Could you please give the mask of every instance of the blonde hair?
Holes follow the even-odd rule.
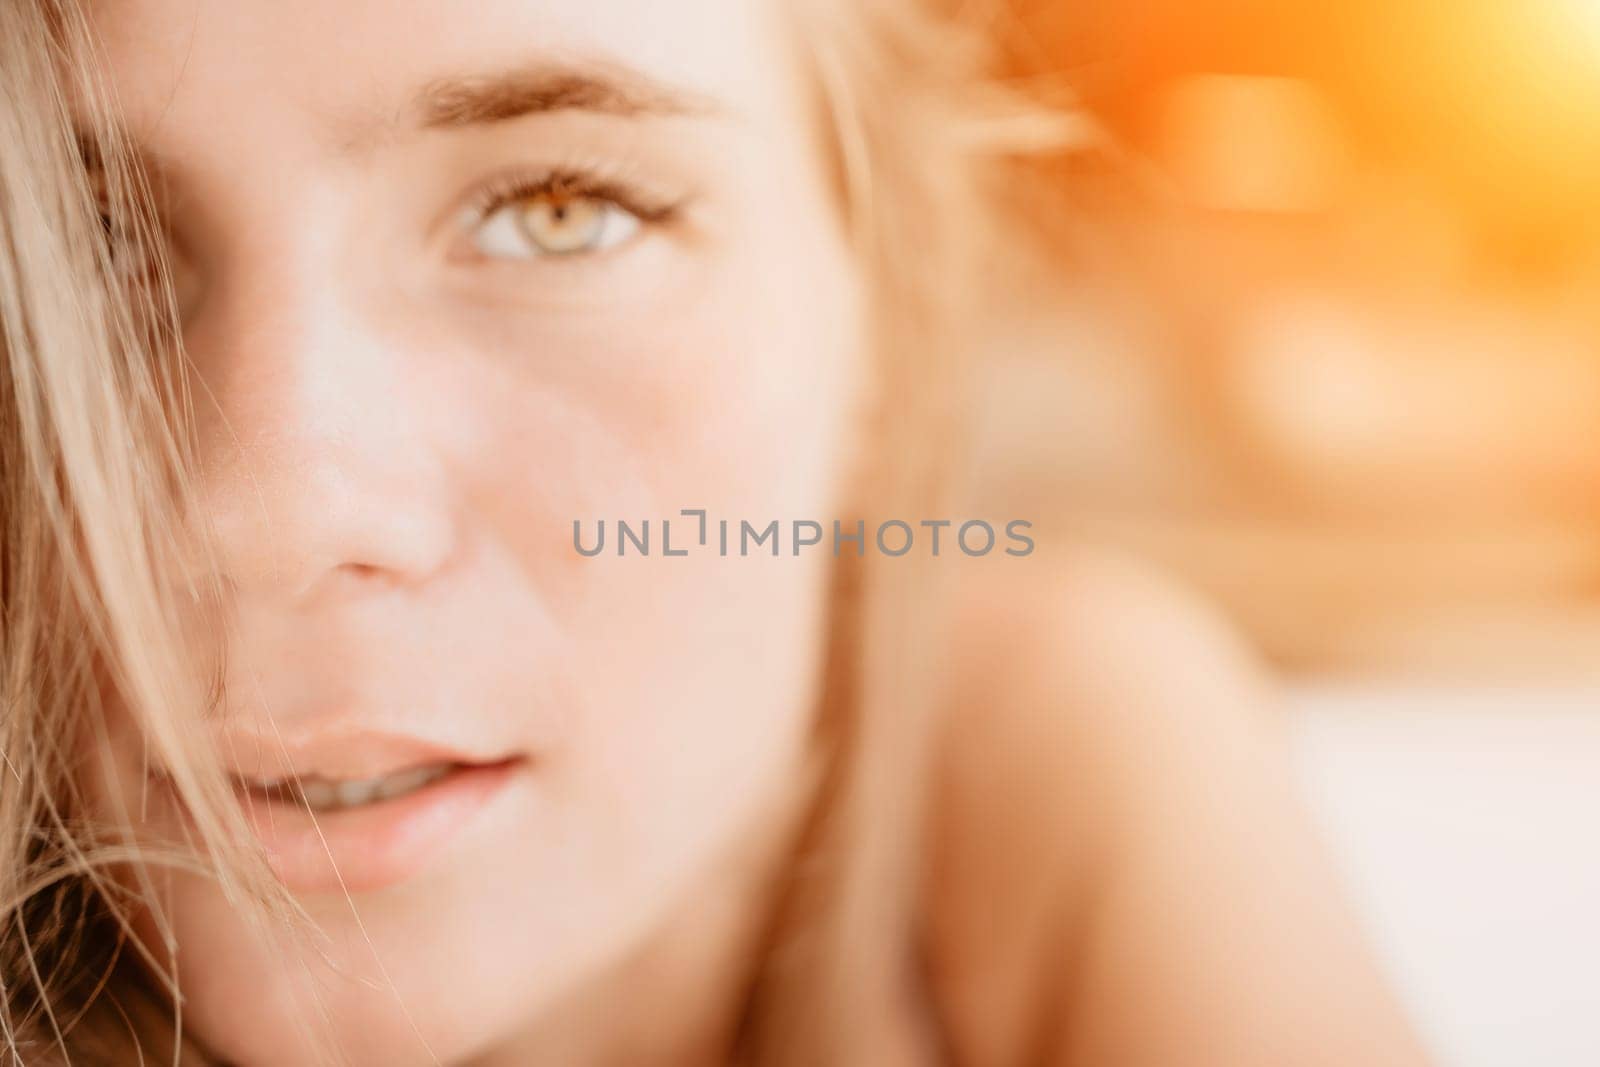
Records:
[[[182,724],[217,698],[211,678],[187,665],[179,620],[212,598],[192,562],[206,547],[188,524],[189,413],[170,299],[123,300],[128,285],[99,228],[139,236],[149,226],[141,188],[113,131],[86,145],[73,135],[72,104],[116,130],[73,0],[9,0],[0,18],[0,346],[0,856],[0,1042],[14,1061],[207,1061],[185,1042],[169,934],[161,960],[129,932],[133,912],[161,913],[153,867],[184,862],[214,874],[238,903],[268,923],[293,919],[293,905],[270,882],[220,769]],[[806,0],[795,13],[816,79],[847,218],[871,283],[872,330],[880,361],[872,463],[860,472],[859,497],[896,514],[937,514],[958,487],[964,371],[980,267],[992,266],[1000,197],[1018,192],[1004,165],[1016,156],[1059,145],[1064,127],[994,86],[993,12],[963,20],[914,0]],[[938,575],[905,559],[888,568],[845,558],[839,570],[820,737],[828,747],[828,772],[760,967],[742,1038],[741,1061],[771,1067],[862,1062],[856,1041],[900,980],[912,939],[925,756],[935,702],[928,659]],[[161,856],[136,842],[134,811],[92,823],[81,760],[85,744],[106,738],[113,708],[127,708],[194,818],[199,838],[185,855]],[[105,188],[91,190],[84,162],[96,162]]]
[[[240,899],[266,899],[265,867],[242,843],[245,824],[222,773],[183,723],[207,705],[206,679],[187,666],[186,642],[175,621],[207,596],[190,565],[199,550],[182,523],[190,445],[180,431],[189,404],[174,364],[170,306],[159,300],[126,301],[127,279],[106,230],[138,246],[148,224],[138,180],[108,121],[80,141],[71,118],[73,104],[109,121],[112,112],[92,75],[86,28],[70,0],[14,0],[0,6],[0,186],[0,760],[0,1035],[12,1059],[32,1065],[117,1046],[117,1031],[132,1028],[147,1045],[163,1031],[134,989],[113,981],[145,947],[130,936],[129,916],[156,898],[151,862],[201,863]],[[113,707],[127,709],[138,723],[145,743],[193,803],[199,848],[163,858],[135,841],[136,812],[118,811],[112,821],[92,819],[84,751],[104,749]],[[149,974],[170,974],[172,945],[166,960],[147,959]]]
[[[800,34],[815,74],[849,230],[868,281],[869,329],[878,364],[869,461],[856,473],[855,507],[869,500],[877,516],[957,514],[971,472],[964,466],[978,337],[996,271],[1026,260],[1028,212],[1049,203],[1026,161],[1076,146],[1082,129],[1075,115],[1001,83],[1000,27],[1009,25],[999,2],[965,2],[941,10],[929,0],[822,0],[801,5]],[[879,1020],[915,977],[916,916],[931,749],[939,707],[935,636],[942,622],[944,569],[927,555],[883,559],[839,559],[820,734],[830,766],[752,1006],[748,1062],[768,1067],[870,1062]]]

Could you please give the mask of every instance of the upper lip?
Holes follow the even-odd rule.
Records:
[[[347,728],[292,735],[230,727],[219,735],[217,742],[224,769],[235,778],[252,783],[272,783],[288,779],[367,780],[380,778],[421,767],[444,764],[481,765],[502,762],[516,754],[503,751],[497,752],[408,735],[361,728]]]

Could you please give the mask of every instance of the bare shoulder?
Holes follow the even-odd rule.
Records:
[[[1005,839],[1033,845],[1066,836],[1072,855],[1080,854],[1113,811],[1087,811],[1084,801],[1138,803],[1148,788],[1126,797],[1116,792],[1129,776],[1147,788],[1153,764],[1183,753],[1205,752],[1212,759],[1227,745],[1270,746],[1278,719],[1264,671],[1247,645],[1203,600],[1145,564],[1105,553],[1083,551],[991,570],[970,569],[951,589],[954,605],[944,639],[948,697],[941,722],[939,831],[956,831],[970,818],[987,824],[1001,811],[1008,816]],[[995,857],[1015,864],[1046,863],[1035,848]]]
[[[1245,642],[1206,601],[1153,568],[1127,557],[1083,550],[987,571],[972,569],[952,587],[954,605],[946,635],[949,697],[942,724],[946,758],[942,768],[954,803],[1018,804],[1019,828],[1050,835],[1071,828],[1080,842],[1082,826],[1059,826],[1060,820],[1079,816],[1082,801],[1118,784],[1117,774],[1148,778],[1153,761],[1203,749],[1216,759],[1225,743],[1257,748],[1272,743],[1280,721],[1265,671]],[[1056,802],[1035,803],[1032,788],[1045,788]]]
[[[1243,642],[1198,599],[1149,569],[1124,559],[1084,553],[968,570],[953,587],[955,607],[946,632],[949,702],[941,725],[931,818],[925,937],[934,988],[960,1063],[1121,1064],[1414,1063],[1405,1034],[1296,803],[1265,675]],[[1301,964],[1308,949],[1322,955],[1319,975],[1308,979]]]
[[[1215,733],[1219,719],[1229,732],[1250,734],[1263,727],[1266,698],[1251,657],[1223,623],[1196,599],[1142,564],[1107,554],[1080,552],[1048,558],[1040,555],[993,568],[972,568],[953,585],[954,606],[945,640],[949,698],[942,723],[932,813],[929,936],[934,978],[965,1063],[1035,1063],[1031,1046],[1059,979],[1045,972],[1056,955],[1066,954],[1091,903],[1095,877],[1129,822],[1128,805],[1159,801],[1135,780],[1161,749],[1185,744],[1175,734]]]
[[[1042,694],[1067,699],[1069,708],[1152,698],[1163,704],[1177,694],[1252,700],[1266,696],[1254,655],[1206,602],[1147,564],[1105,552],[1082,550],[1017,560],[1001,567],[969,570],[952,588],[955,605],[947,638],[955,670],[952,685],[983,690],[1025,712]],[[957,727],[962,712],[985,721],[991,717],[958,701]],[[1056,703],[1051,718],[1064,709]]]

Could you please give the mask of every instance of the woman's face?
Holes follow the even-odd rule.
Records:
[[[716,521],[832,520],[861,365],[858,297],[807,81],[776,0],[228,0],[94,0],[108,73],[163,202],[192,362],[204,464],[202,502],[219,537],[229,599],[228,698],[215,735],[279,872],[327,936],[305,951],[265,947],[210,881],[180,877],[171,892],[188,1026],[220,1054],[244,1064],[307,1062],[296,1025],[326,1009],[352,1063],[451,1061],[495,1045],[663,930],[739,885],[738,855],[769,831],[800,766],[817,687],[829,549],[719,554]],[[616,520],[650,521],[650,555],[616,556]],[[268,782],[300,775],[317,824]],[[607,550],[591,559],[574,549],[574,521],[590,548],[603,518]],[[706,548],[685,508],[708,512]]]

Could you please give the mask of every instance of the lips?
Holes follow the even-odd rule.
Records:
[[[316,777],[289,777],[267,781],[252,779],[236,779],[236,788],[267,801],[297,802],[315,813],[360,808],[376,802],[396,799],[422,789],[461,768],[461,764],[435,763],[405,769],[385,775],[363,779],[327,779]]]
[[[385,888],[415,877],[440,858],[452,842],[468,833],[489,803],[509,786],[529,762],[520,755],[487,757],[412,738],[359,732],[324,736],[296,743],[274,739],[271,750],[256,737],[227,737],[224,749],[234,755],[227,762],[239,798],[277,876],[296,893],[361,892]]]

